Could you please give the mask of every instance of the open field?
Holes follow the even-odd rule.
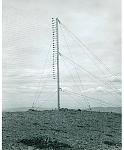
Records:
[[[24,112],[4,112],[3,115],[3,127],[2,125],[3,133],[2,131],[3,137],[3,150],[31,150],[35,149],[40,150],[40,149],[49,150],[53,150],[51,149],[58,150],[96,150],[121,150],[121,114],[104,112],[95,112],[76,110],[70,110],[64,109],[60,111],[54,110],[47,110],[36,112],[32,111]]]

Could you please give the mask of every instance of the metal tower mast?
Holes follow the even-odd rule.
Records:
[[[57,98],[58,106],[58,110],[60,110],[60,85],[59,70],[59,54],[60,56],[59,49],[59,38],[58,29],[58,25],[60,22],[58,18],[52,18],[52,22],[53,34],[53,79],[57,79]],[[55,72],[56,70],[56,74]]]

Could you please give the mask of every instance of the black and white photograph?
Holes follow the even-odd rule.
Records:
[[[122,150],[122,60],[122,49],[121,24],[122,20],[121,7],[121,0],[2,0],[2,150]]]

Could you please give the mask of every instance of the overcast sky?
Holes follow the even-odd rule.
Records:
[[[35,93],[39,90],[44,91],[39,97],[37,105],[41,107],[56,107],[57,103],[56,96],[56,81],[52,81],[52,48],[50,47],[52,40],[51,17],[58,17],[62,23],[66,25],[81,41],[85,42],[92,52],[104,62],[104,64],[110,68],[111,74],[91,56],[89,58],[84,47],[84,50],[74,38],[73,40],[71,36],[65,29],[60,30],[60,52],[64,55],[72,59],[86,69],[99,78],[108,82],[113,86],[107,86],[97,80],[96,81],[89,77],[86,72],[77,68],[79,76],[81,80],[81,85],[74,66],[66,62],[64,63],[60,57],[60,66],[61,88],[65,90],[77,92],[82,91],[82,94],[92,97],[101,99],[114,105],[121,106],[121,96],[119,95],[121,92],[121,0],[4,0],[3,3],[3,108],[20,107],[26,107],[31,106],[33,101],[35,98]],[[90,104],[92,106],[103,106],[103,104],[94,100],[78,97],[74,95],[68,95],[61,91],[61,107],[86,107]],[[71,53],[71,57],[69,54],[64,41],[66,37]],[[47,63],[44,70],[44,65],[49,49],[50,51],[47,59]],[[41,81],[40,85],[41,89],[37,88],[39,82],[41,76]],[[113,94],[113,87],[116,88],[116,94]],[[73,82],[73,78],[75,79],[75,83]],[[117,77],[112,75],[119,75]],[[101,68],[100,71],[97,67]],[[43,83],[45,79],[46,83]]]

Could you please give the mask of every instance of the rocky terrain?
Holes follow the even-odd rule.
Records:
[[[34,111],[20,112],[3,112],[2,125],[2,144],[3,150],[41,150],[39,149],[48,150],[121,150],[121,114],[105,112],[96,112],[77,110],[73,110],[63,109],[59,111],[55,110]]]

